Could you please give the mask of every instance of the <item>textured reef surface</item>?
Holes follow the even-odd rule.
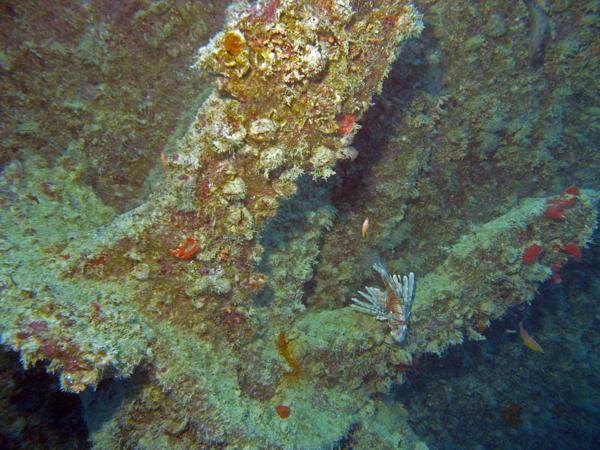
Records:
[[[18,352],[23,367],[37,366],[57,375],[63,391],[78,393],[91,444],[98,448],[196,448],[203,445],[236,448],[325,448],[350,445],[359,448],[420,448],[459,445],[435,427],[446,418],[433,415],[427,427],[428,394],[405,400],[407,389],[432,355],[455,354],[470,341],[508,342],[494,331],[494,323],[519,330],[527,351],[543,349],[530,334],[529,304],[541,289],[561,285],[565,264],[578,264],[593,240],[598,221],[599,179],[600,1],[453,2],[384,0],[263,0],[255,2],[97,1],[83,2],[5,2],[2,6],[0,169],[0,329],[3,346]],[[377,318],[351,308],[351,299],[364,290],[379,299]],[[520,426],[522,397],[497,408],[506,424]],[[415,277],[415,291],[394,284],[411,271]],[[376,262],[389,270],[382,283],[370,267]],[[573,321],[584,320],[587,308],[572,308]],[[570,342],[577,336],[575,327],[561,331]],[[468,445],[484,441],[474,435]]]

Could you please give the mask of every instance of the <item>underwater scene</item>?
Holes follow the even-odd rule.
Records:
[[[600,0],[37,0],[0,0],[0,449],[475,449],[600,449],[600,235],[598,231],[600,192]]]

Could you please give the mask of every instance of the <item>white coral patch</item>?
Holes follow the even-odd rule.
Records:
[[[249,132],[250,136],[254,138],[258,138],[273,137],[277,129],[277,127],[273,120],[269,118],[259,118],[251,123]]]
[[[336,160],[336,155],[334,151],[324,146],[319,146],[314,152],[312,158],[311,156],[310,163],[316,168],[321,168],[329,166],[333,164]]]
[[[280,146],[275,146],[267,149],[262,152],[260,156],[260,167],[262,170],[265,177],[267,177],[271,171],[275,170],[282,166],[285,161],[284,151]]]

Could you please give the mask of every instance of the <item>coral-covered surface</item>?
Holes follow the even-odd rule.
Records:
[[[88,159],[83,165],[82,182],[91,185],[104,202],[121,211],[136,204],[149,170],[153,167],[162,150],[171,146],[178,127],[185,126],[185,111],[194,111],[206,82],[188,70],[194,52],[223,22],[225,1],[198,2],[93,0],[88,2],[62,0],[53,2],[17,1],[2,2],[0,20],[2,47],[0,51],[0,85],[3,113],[0,128],[0,162],[6,162],[25,148],[52,161],[68,148],[75,149]]]
[[[219,2],[64,2],[38,8],[29,2],[4,4],[0,82],[3,91],[0,190],[0,330],[3,344],[17,351],[25,367],[44,361],[66,391],[81,393],[91,443],[98,448],[193,448],[197,446],[325,448],[333,445],[381,448],[436,446],[430,429],[408,419],[423,416],[384,394],[419,375],[419,361],[468,340],[485,340],[490,324],[519,308],[531,332],[526,307],[543,283],[563,286],[563,266],[580,262],[596,228],[600,164],[598,154],[599,2],[441,2],[427,1],[266,0],[225,5]],[[357,291],[375,283],[370,266],[380,258],[392,273],[416,273],[416,289],[406,340],[399,346],[389,335],[386,324],[346,307]],[[513,397],[495,411],[508,427],[519,427],[530,411],[522,398]]]
[[[597,323],[600,313],[597,299],[600,291],[600,254],[597,242],[592,248],[593,252],[585,252],[582,264],[569,264],[564,270],[563,283],[545,285],[530,308],[519,308],[484,332],[488,340],[456,348],[443,358],[421,362],[421,373],[397,391],[397,399],[404,404],[409,412],[409,422],[431,448],[472,448],[479,446],[486,448],[505,448],[510,441],[510,448],[527,449],[539,447],[596,449],[600,438],[596,425],[600,417],[596,401],[600,359],[594,350],[598,345]],[[544,354],[532,352],[513,331],[521,320],[543,347]]]

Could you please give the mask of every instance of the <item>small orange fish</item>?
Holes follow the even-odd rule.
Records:
[[[367,234],[369,227],[369,219],[367,218],[363,221],[361,233],[362,234],[362,238],[365,238]]]
[[[163,170],[165,176],[167,176],[167,171],[166,156],[164,151],[162,152],[161,153],[161,162]]]
[[[524,328],[521,321],[519,324],[519,335],[523,341],[524,345],[531,350],[537,352],[544,352],[540,344],[536,342],[534,338],[530,336],[528,332]]]

